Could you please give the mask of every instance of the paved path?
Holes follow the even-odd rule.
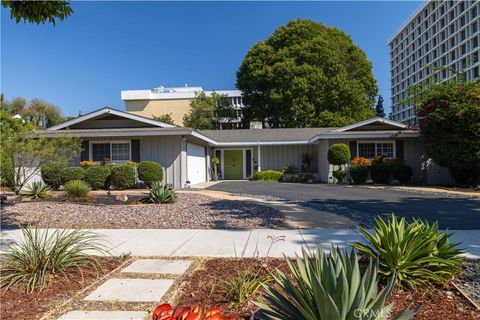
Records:
[[[134,256],[192,257],[246,257],[261,256],[282,257],[283,255],[292,256],[296,253],[300,253],[301,247],[305,244],[312,247],[318,245],[328,250],[332,245],[346,246],[350,243],[362,240],[355,229],[323,229],[287,230],[271,229],[239,230],[222,230],[214,229],[206,230],[184,229],[103,229],[95,231],[103,235],[109,246],[113,255],[119,255],[129,253]],[[461,242],[463,247],[467,251],[470,258],[480,258],[480,230],[457,230],[453,236],[453,242]],[[1,230],[2,241],[16,241],[21,234],[19,230]],[[284,237],[284,241],[277,242],[269,251],[272,237]]]
[[[409,218],[415,217],[425,219],[431,222],[438,220],[440,227],[458,230],[470,230],[475,229],[480,230],[480,197],[455,197],[444,194],[438,194],[387,189],[380,189],[361,186],[322,184],[299,184],[244,181],[224,181],[207,187],[206,190],[224,191],[238,194],[269,195],[295,200],[316,200],[331,204],[342,206],[370,213],[389,215],[393,212],[399,215]]]

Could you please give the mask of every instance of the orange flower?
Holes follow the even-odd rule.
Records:
[[[152,320],[236,320],[236,317],[227,317],[222,315],[219,308],[213,308],[203,312],[203,310],[198,304],[192,307],[178,308],[174,309],[170,304],[159,304],[155,309],[152,316]]]
[[[360,165],[370,167],[371,165],[371,160],[368,159],[363,157],[357,157],[351,160],[351,162],[352,165]]]

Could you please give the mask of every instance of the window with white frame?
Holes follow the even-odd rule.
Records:
[[[91,157],[92,161],[102,161],[106,158],[113,162],[118,162],[129,161],[131,158],[130,146],[130,142],[124,141],[119,142],[91,142]]]
[[[394,153],[394,142],[358,142],[358,156],[361,157],[370,158],[370,159],[380,155],[386,155],[387,158],[394,158],[395,154]]]

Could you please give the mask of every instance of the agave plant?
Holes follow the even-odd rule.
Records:
[[[163,186],[161,182],[159,181],[155,181],[151,183],[151,187],[149,188],[149,192],[148,196],[143,199],[143,202],[148,203],[173,203],[175,202],[177,197],[175,191],[171,188],[167,186]]]
[[[159,304],[155,309],[152,316],[152,320],[236,320],[236,317],[229,317],[222,315],[222,314],[219,308],[214,308],[204,311],[198,304],[192,307],[188,307],[182,308],[178,307],[175,309],[169,304]]]
[[[49,285],[55,277],[61,275],[66,276],[69,271],[79,271],[82,275],[82,270],[89,268],[97,269],[97,261],[91,253],[107,254],[100,237],[94,233],[79,229],[71,231],[63,230],[39,230],[30,226],[21,228],[23,238],[19,242],[5,243],[3,250],[5,251],[0,268],[1,275],[0,286],[6,290],[12,286],[23,285],[26,292],[32,292],[37,289],[41,289]]]
[[[376,218],[373,227],[373,233],[359,226],[359,231],[363,234],[366,244],[358,242],[352,245],[358,250],[374,259],[378,258],[380,273],[386,276],[396,275],[398,282],[404,286],[411,287],[433,283],[443,283],[461,271],[460,266],[464,260],[460,255],[465,252],[457,248],[459,244],[452,244],[449,240],[451,233],[439,231],[437,222],[431,225],[415,218],[411,223],[407,223],[403,217],[398,221],[393,213],[391,219],[387,222],[380,218]]]
[[[354,251],[349,252],[332,247],[330,255],[325,254],[320,247],[310,254],[303,248],[301,257],[297,256],[296,263],[286,257],[292,279],[278,269],[274,277],[275,286],[264,285],[265,293],[264,297],[266,301],[253,303],[260,308],[261,315],[268,319],[285,320],[311,320],[384,319],[388,318],[405,320],[413,317],[417,311],[403,311],[395,317],[391,317],[393,304],[385,305],[387,299],[393,290],[394,278],[377,294],[377,266],[371,259],[363,274],[361,274],[359,264]]]
[[[52,193],[51,188],[50,188],[41,181],[34,181],[31,185],[26,188],[26,190],[21,193],[22,196],[33,199],[46,199],[51,197]]]

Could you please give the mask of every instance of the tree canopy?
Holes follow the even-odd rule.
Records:
[[[234,112],[225,96],[219,94],[214,92],[208,97],[204,92],[199,92],[192,101],[190,113],[184,116],[183,121],[184,126],[198,130],[220,129],[221,127],[222,119],[230,118],[234,116]]]
[[[385,114],[386,115],[384,110],[383,103],[384,100],[382,96],[380,95],[379,95],[375,109],[376,116],[378,117],[385,118]]]
[[[17,115],[21,116],[24,121],[32,123],[36,129],[44,129],[61,123],[67,120],[62,115],[60,109],[55,105],[36,98],[28,102],[27,100],[21,97],[17,97],[9,101],[2,98],[2,109],[6,111],[12,116]]]
[[[66,17],[70,16],[73,11],[70,5],[69,1],[64,0],[50,1],[18,1],[1,0],[3,8],[10,8],[10,14],[12,19],[15,19],[16,23],[18,23],[22,20],[26,22],[34,23],[38,24],[47,22],[55,25],[57,19],[63,21]]]
[[[157,116],[153,116],[153,119],[157,121],[163,122],[165,123],[174,125],[175,124],[171,113],[167,113],[169,114],[164,114]]]
[[[449,168],[458,183],[476,184],[480,175],[480,81],[468,82],[458,79],[438,84],[425,84],[420,87],[412,88],[412,100],[416,107],[418,124],[421,132],[421,138],[426,154],[439,165]]]
[[[243,111],[245,124],[255,119],[269,124],[270,127],[304,127],[343,126],[375,116],[373,105],[378,91],[376,81],[372,73],[372,65],[362,50],[353,43],[351,38],[339,29],[331,27],[306,19],[298,19],[278,28],[267,40],[259,42],[252,47],[245,57],[237,73],[237,86],[243,93],[243,100],[247,107]]]

